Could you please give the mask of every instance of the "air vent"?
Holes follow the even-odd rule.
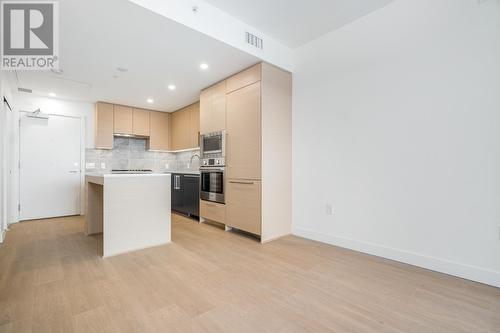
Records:
[[[20,92],[28,93],[32,93],[32,90],[27,88],[23,88],[19,87],[18,90]]]
[[[247,43],[253,46],[262,50],[263,50],[263,39],[258,37],[253,34],[249,32],[245,32],[246,40]]]

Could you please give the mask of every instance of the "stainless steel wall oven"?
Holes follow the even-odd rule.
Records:
[[[200,168],[200,198],[203,200],[221,203],[225,203],[225,198],[224,194],[225,188],[224,184],[225,180],[225,167],[208,168]]]

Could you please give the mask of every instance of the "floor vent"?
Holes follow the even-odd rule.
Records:
[[[255,35],[249,32],[245,32],[246,42],[251,45],[262,50],[263,50],[263,39],[258,37]]]

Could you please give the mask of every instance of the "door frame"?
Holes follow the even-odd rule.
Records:
[[[54,116],[79,119],[80,123],[80,216],[85,215],[86,202],[85,197],[85,144],[86,140],[85,135],[85,119],[83,116],[79,115],[60,113],[43,113],[43,115],[49,116],[49,118]],[[18,164],[18,189],[19,187],[18,196],[18,222],[20,217],[21,186],[21,174],[20,170],[21,162],[21,122],[23,117],[33,112],[29,111],[19,110],[19,118],[18,143],[19,141],[18,150],[18,157],[19,155]]]

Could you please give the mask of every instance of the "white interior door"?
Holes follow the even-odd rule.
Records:
[[[62,116],[51,116],[47,119],[34,118],[22,115],[20,125],[20,220],[27,220],[62,216],[79,215],[81,207],[80,201],[81,191],[81,119]]]

